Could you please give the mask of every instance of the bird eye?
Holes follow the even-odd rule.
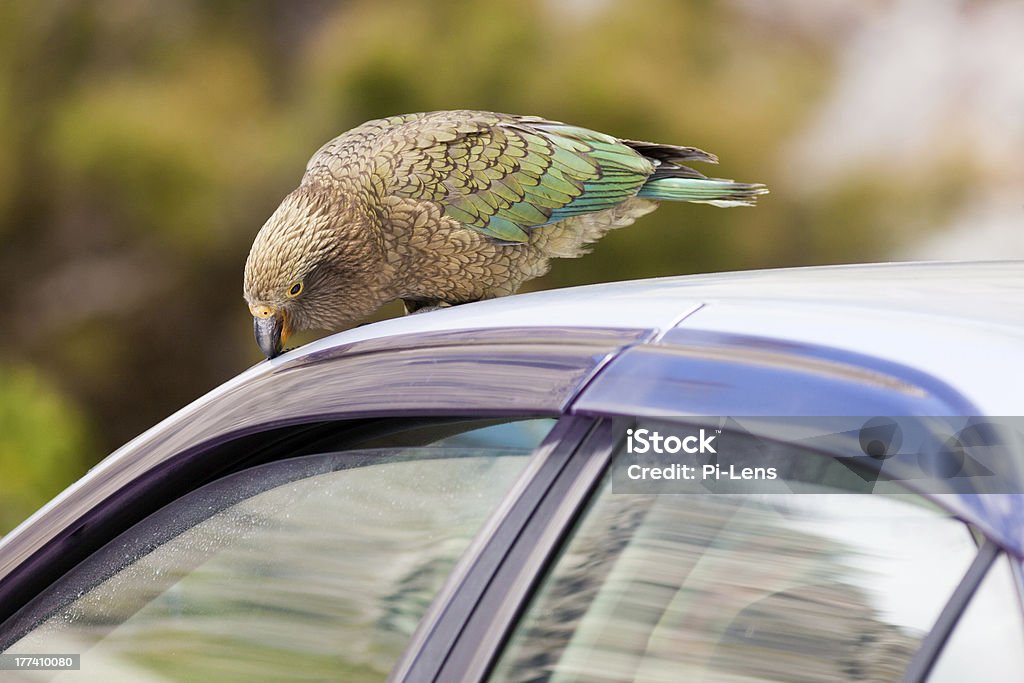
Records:
[[[292,285],[288,291],[287,295],[291,298],[297,297],[301,293],[303,289],[303,284],[300,282]]]

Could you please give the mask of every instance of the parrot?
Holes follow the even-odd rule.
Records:
[[[280,355],[291,333],[313,329],[337,331],[367,316],[386,303],[401,299],[407,315],[513,294],[526,281],[545,275],[553,258],[577,258],[610,230],[628,226],[664,201],[696,202],[723,207],[750,206],[768,189],[763,185],[708,177],[684,164],[691,161],[717,163],[717,157],[697,148],[622,139],[582,127],[537,117],[468,110],[456,110],[400,115],[369,121],[327,142],[311,156],[297,189],[287,195],[256,235],[245,264],[243,294],[252,317],[256,343],[268,359]]]

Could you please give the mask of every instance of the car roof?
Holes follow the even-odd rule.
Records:
[[[388,335],[452,329],[505,326],[666,327],[695,306],[710,301],[760,301],[779,306],[813,306],[822,308],[869,309],[940,316],[966,321],[1024,327],[1024,260],[971,262],[921,262],[839,265],[740,271],[634,280],[528,293],[383,321],[328,337],[304,349]]]
[[[671,330],[741,335],[748,338],[832,348],[899,363],[931,375],[954,386],[983,413],[991,415],[1024,415],[1024,393],[1011,389],[1024,383],[1024,261],[988,261],[984,262],[926,262],[844,265],[745,271],[618,282],[525,294],[384,321],[326,337],[272,361],[270,365],[287,363],[297,355],[314,354],[337,346],[396,335],[498,327],[595,327],[649,329],[662,336]]]

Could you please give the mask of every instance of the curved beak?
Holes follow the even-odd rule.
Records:
[[[257,312],[253,317],[254,336],[260,349],[267,358],[271,359],[281,354],[283,346],[289,336],[290,330],[287,324],[287,318],[283,311],[273,311],[267,308]]]

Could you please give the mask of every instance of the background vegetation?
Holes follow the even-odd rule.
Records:
[[[0,534],[123,442],[259,359],[241,292],[241,270],[253,235],[299,178],[308,156],[327,139],[367,119],[406,111],[477,108],[542,115],[629,137],[700,146],[722,157],[713,175],[769,183],[773,193],[754,210],[670,204],[632,228],[612,234],[585,260],[560,262],[535,288],[708,271],[887,259],[904,256],[1021,256],[1020,149],[1024,149],[1024,48],[1017,47],[1024,24],[1020,3],[938,0],[934,2],[601,0],[379,0],[247,2],[120,0],[0,2],[0,287],[5,305],[0,331]]]

